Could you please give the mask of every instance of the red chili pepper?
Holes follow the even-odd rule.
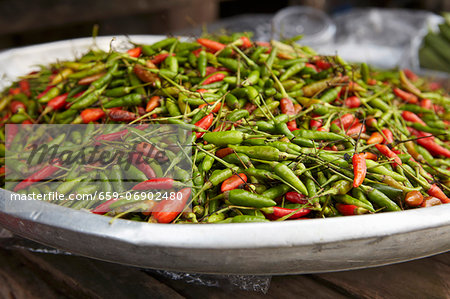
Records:
[[[152,179],[157,177],[155,172],[147,162],[142,158],[142,154],[136,153],[130,153],[129,156],[129,161],[146,175],[148,179]]]
[[[200,93],[204,93],[209,91],[207,89],[199,88],[201,89],[197,89],[196,92]]]
[[[446,109],[445,111],[445,108],[439,105],[435,104],[433,104],[433,107],[436,114],[441,114],[445,113]]]
[[[137,119],[137,118],[136,114],[128,111],[122,110],[110,110],[108,114],[109,118],[114,121],[130,122]]]
[[[386,139],[383,140],[383,143],[388,144],[390,144],[394,142],[393,133],[388,129],[383,129],[382,132],[386,138]]]
[[[364,133],[366,132],[366,128],[364,124],[360,123],[356,123],[350,127],[346,132],[346,134],[349,136],[353,136],[361,134],[359,133]]]
[[[368,210],[354,205],[341,204],[339,203],[335,205],[337,209],[342,215],[347,216],[356,215],[360,215],[368,212]]]
[[[204,117],[195,123],[196,126],[203,129],[207,130],[212,125],[214,118],[214,116],[211,112],[210,114]],[[201,138],[204,134],[204,132],[196,132],[196,134],[197,138]]]
[[[21,89],[19,87],[17,88],[10,88],[9,90],[9,94],[12,95],[16,95],[21,93]]]
[[[197,57],[198,59],[198,57],[200,53],[200,52],[204,49],[201,48],[197,49],[191,52]]]
[[[447,204],[445,203],[450,203],[450,200],[439,187],[435,184],[433,184],[427,192],[429,195],[437,198],[441,200],[442,203]]]
[[[151,59],[151,62],[154,64],[159,64],[165,60],[169,55],[169,53],[160,53],[162,54],[158,54]],[[172,53],[172,56],[176,55]]]
[[[358,187],[362,184],[365,178],[367,170],[366,162],[364,153],[360,153],[358,154],[354,154],[352,158],[353,169],[354,173],[353,187],[357,188]]]
[[[20,81],[19,82],[19,87],[22,92],[28,97],[32,96],[31,95],[30,86],[28,81],[24,79]]]
[[[440,83],[436,82],[430,82],[428,85],[431,91],[434,91],[439,89],[443,87],[442,86]]]
[[[207,66],[206,69],[206,76],[208,76],[219,71],[218,68],[211,66]]]
[[[245,36],[241,36],[240,38],[242,41],[242,45],[241,47],[245,49],[252,47],[252,44],[249,38]]]
[[[225,77],[225,74],[221,73],[217,73],[213,74],[204,80],[202,84],[200,85],[205,85],[210,84],[216,82],[222,81]]]
[[[158,189],[162,190],[171,189],[174,187],[174,183],[175,181],[171,178],[155,178],[139,183],[132,188],[134,190],[145,190]]]
[[[404,69],[403,71],[406,76],[406,77],[412,81],[415,81],[420,78],[413,72],[409,69]]]
[[[58,166],[61,166],[61,162],[57,161],[52,165],[48,165],[31,175],[27,178],[14,187],[14,192],[24,189],[31,185],[35,183],[43,180],[47,178],[60,169]]]
[[[267,210],[271,210],[274,212],[272,213],[266,213],[267,218],[271,219],[272,220],[278,219],[285,216],[290,214],[295,211],[296,211],[293,215],[288,218],[289,219],[295,219],[300,218],[310,213],[312,211],[309,209],[304,208],[297,211],[297,209],[291,209],[274,206],[274,207],[266,209]]]
[[[317,68],[314,64],[309,63],[305,63],[305,67],[306,67],[310,68],[316,72],[319,72]]]
[[[360,106],[361,104],[361,103],[360,99],[356,96],[352,96],[347,98],[344,100],[344,105],[349,108],[356,108]]]
[[[375,146],[380,152],[382,154],[385,156],[394,160],[394,166],[401,165],[402,165],[402,162],[398,155],[391,150],[385,145],[381,144],[376,144]]]
[[[214,113],[216,113],[220,110],[221,106],[221,103],[217,103],[214,107],[214,109],[210,112]],[[203,104],[197,107],[200,109],[202,109],[203,108],[211,105],[211,103],[207,104],[205,104],[207,103]]]
[[[184,188],[177,192],[176,199],[172,200],[165,200],[158,203],[152,212],[152,218],[156,220],[159,223],[168,223],[172,222],[183,209],[186,205],[189,198],[191,194],[191,188]],[[181,196],[181,200],[177,199]]]
[[[433,109],[433,104],[431,100],[429,99],[422,99],[420,102],[420,106],[423,108],[431,110]]]
[[[228,125],[225,123],[221,123],[220,125],[216,126],[217,127],[213,129],[213,132],[224,131],[226,131],[230,129]]]
[[[136,151],[146,157],[150,158],[154,158],[161,162],[167,161],[168,157],[161,151],[157,149],[154,145],[146,142],[140,142],[136,147]]]
[[[211,40],[204,38],[198,38],[197,41],[198,43],[214,52],[216,52],[225,48],[226,47],[224,44]]]
[[[25,104],[19,101],[15,100],[13,100],[10,104],[10,108],[12,113],[14,114],[18,112],[20,110],[25,110],[26,108]]]
[[[423,124],[421,125],[427,126],[426,124],[419,116],[412,112],[408,111],[403,111],[402,114],[403,119],[406,121],[408,121]]]
[[[151,97],[146,106],[145,111],[147,113],[152,111],[161,104],[160,103],[161,98],[158,96],[154,96],[152,97]]]
[[[282,113],[288,115],[295,115],[295,108],[293,102],[288,98],[284,98],[280,100],[280,104]],[[292,121],[288,121],[287,125],[290,131],[297,129],[297,125],[295,120],[290,120]]]
[[[424,147],[428,150],[434,155],[441,155],[450,158],[450,151],[444,147],[438,144],[434,141],[434,136],[430,135],[427,133],[421,132],[409,127],[406,128],[414,135],[417,136],[416,142],[420,145]]]
[[[81,79],[76,83],[79,85],[89,85],[95,81],[102,77],[107,73],[103,72],[100,72],[102,73],[99,73],[85,77]]]
[[[23,123],[20,124],[25,125],[29,125],[34,123],[30,120],[28,119],[21,122]]]
[[[428,138],[420,138],[416,139],[417,143],[425,148],[429,151],[434,155],[441,155],[445,157],[450,158],[450,150],[438,144],[433,140],[432,141],[431,137],[426,137]],[[417,136],[420,137],[424,137],[422,136]],[[424,134],[423,134],[423,135],[427,136]]]
[[[104,111],[100,108],[88,108],[84,110],[83,110],[80,115],[82,119],[85,124],[92,122],[94,122],[98,120],[106,115]]]
[[[244,173],[240,173],[232,176],[224,181],[221,186],[221,191],[224,192],[229,191],[235,189],[244,184],[247,182],[247,177]]]
[[[369,152],[364,152],[363,154],[365,159],[376,161],[378,158],[376,154]]]
[[[377,84],[377,83],[376,79],[370,78],[369,77],[367,84],[372,86]]]
[[[290,191],[285,194],[285,197],[289,202],[301,204],[307,204],[308,202],[308,201],[305,195],[302,194],[294,191]]]
[[[135,47],[137,48],[129,49],[127,52],[130,57],[132,57],[136,58],[140,56],[142,52],[142,48],[140,47]]]
[[[372,127],[376,127],[377,123],[377,121],[373,116],[372,118],[371,116],[367,118],[365,123],[366,123],[367,126]]]
[[[8,150],[12,142],[17,134],[19,130],[19,125],[15,124],[9,124],[7,127],[5,139],[5,146]]]
[[[331,63],[328,62],[322,59],[317,59],[319,60],[315,61],[315,65],[316,65],[318,69],[322,70],[326,70],[330,68],[332,66]]]
[[[234,151],[233,149],[226,147],[228,148],[223,148],[216,151],[215,153],[216,157],[221,158],[226,157],[228,155],[233,153]]]
[[[329,128],[322,127],[318,127],[320,128],[317,128],[317,131],[325,132],[329,132]]]
[[[112,133],[101,135],[96,137],[95,139],[101,141],[113,141],[121,139],[123,137],[129,132],[128,129],[125,129],[120,131]],[[146,129],[149,126],[147,125],[138,125],[140,126],[136,126],[135,129],[142,130]]]
[[[1,177],[5,176],[6,170],[6,166],[5,165],[1,167],[0,168],[0,176],[3,176]]]
[[[57,96],[49,101],[47,104],[46,110],[47,110],[47,106],[49,110],[58,110],[64,107],[65,107],[66,103],[67,103],[66,100],[68,96],[68,93],[64,93],[64,94]]]
[[[349,114],[345,114],[338,119],[334,120],[332,123],[336,124],[338,127],[342,127],[341,126],[346,130],[355,123],[356,123],[357,120],[354,114],[348,113]]]
[[[111,199],[99,205],[91,211],[91,213],[98,214],[102,215],[106,213],[111,210],[110,209],[109,206],[113,203],[119,200],[120,199]]]
[[[418,97],[413,94],[402,90],[398,88],[394,88],[393,90],[394,94],[403,100],[408,103],[414,104],[418,103]]]
[[[321,127],[322,127],[322,120],[320,119],[314,119],[314,118],[310,120],[309,124],[311,129],[317,128],[315,129],[317,129]]]

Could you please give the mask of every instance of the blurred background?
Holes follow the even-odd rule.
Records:
[[[311,6],[321,10],[332,16],[340,14],[355,8],[366,7],[401,8],[426,10],[437,13],[450,9],[450,0],[372,0],[368,1],[346,0],[283,0],[271,1],[247,0],[97,0],[0,0],[0,49],[71,38],[90,36],[94,24],[100,25],[100,35],[129,34],[162,34],[184,32],[189,28],[196,27],[243,14],[256,14],[271,15],[288,6],[297,5]]]

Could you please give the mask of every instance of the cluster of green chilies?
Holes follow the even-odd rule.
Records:
[[[92,50],[75,61],[62,61],[23,77],[3,93],[0,102],[2,123],[48,123],[52,124],[105,123],[161,123],[176,124],[192,130],[192,187],[182,189],[184,205],[192,203],[192,208],[181,213],[168,211],[162,202],[156,210],[137,213],[133,206],[141,203],[123,203],[124,207],[110,201],[91,208],[94,213],[101,207],[115,215],[121,211],[120,216],[153,222],[174,223],[208,223],[257,222],[329,217],[374,213],[437,205],[449,202],[450,179],[449,111],[450,99],[438,84],[418,77],[410,71],[371,71],[367,65],[348,64],[338,56],[319,56],[311,49],[290,41],[252,42],[247,34],[234,34],[230,36],[211,36],[191,41],[183,41],[170,37],[150,45],[137,44],[127,52]],[[171,190],[179,183],[170,178],[158,178],[147,175],[147,179],[134,190]],[[29,175],[33,179],[44,179],[49,170],[41,170]],[[7,148],[12,137],[1,134]]]

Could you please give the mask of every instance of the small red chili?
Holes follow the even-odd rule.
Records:
[[[403,100],[408,103],[414,104],[418,103],[418,97],[413,94],[402,90],[398,88],[394,88],[393,91],[395,95]]]
[[[280,104],[282,113],[288,115],[294,115],[296,114],[294,105],[292,101],[293,100],[291,100],[287,98],[284,98],[280,100]],[[292,121],[288,121],[287,125],[290,131],[297,129],[297,125],[295,120],[290,120]]]
[[[402,165],[402,161],[401,160],[396,153],[395,153],[385,145],[381,144],[376,144],[375,146],[380,152],[382,154],[388,158],[390,158],[394,160],[394,166],[401,165]]]
[[[290,191],[285,194],[285,197],[289,202],[301,204],[307,204],[308,202],[308,201],[305,195],[294,191]]]
[[[368,212],[368,210],[354,205],[340,204],[339,202],[336,206],[337,210],[343,215],[345,216],[358,215],[364,214]]]
[[[224,192],[229,191],[235,189],[244,184],[247,182],[247,177],[244,173],[240,173],[232,176],[224,181],[221,186],[221,191]]]
[[[133,113],[128,111],[122,110],[110,110],[108,114],[109,118],[114,121],[117,121],[130,122],[137,119],[137,118],[136,114]]]
[[[448,203],[450,203],[450,200],[439,187],[435,184],[433,184],[427,192],[429,195],[437,198],[440,199],[441,202],[445,204]]]
[[[106,113],[100,108],[88,108],[84,110],[83,110],[80,115],[83,121],[83,123],[88,124],[86,123],[94,122],[100,119],[106,115]]]
[[[247,36],[241,36],[240,38],[242,41],[242,45],[241,47],[245,49],[252,47],[252,44],[250,40]]]
[[[142,52],[142,48],[140,47],[135,47],[137,48],[129,49],[127,52],[127,54],[131,57],[132,57],[136,58],[140,56]]]
[[[356,188],[360,186],[363,182],[365,178],[367,170],[366,162],[365,158],[364,153],[360,153],[358,154],[354,154],[352,158],[352,161],[354,173],[353,187]]]
[[[174,183],[175,181],[171,178],[155,178],[139,183],[132,188],[134,190],[145,190],[158,189],[162,190],[171,189],[174,187]]]
[[[14,192],[24,189],[35,183],[43,180],[47,178],[57,171],[60,170],[59,166],[61,166],[61,162],[57,161],[55,163],[48,165],[31,175],[14,187]]]
[[[386,144],[392,144],[394,142],[393,133],[388,129],[383,129],[382,132],[386,138],[386,139],[383,140],[383,143]]]
[[[10,108],[12,113],[14,114],[20,111],[21,110],[25,110],[26,108],[25,104],[19,101],[15,100],[13,100],[10,104]]]
[[[219,82],[223,80],[225,78],[225,74],[223,73],[215,73],[206,78],[201,85],[207,85],[215,82]]]
[[[203,129],[207,130],[212,125],[214,118],[214,116],[211,112],[210,114],[204,117],[195,123],[196,126]],[[196,134],[197,138],[201,138],[204,134],[204,132],[196,132]]]
[[[158,203],[152,212],[152,218],[154,219],[159,223],[168,223],[172,222],[183,209],[187,203],[188,200],[191,194],[191,188],[184,188],[176,193],[176,199],[172,200],[164,200]]]
[[[209,39],[203,38],[198,38],[197,41],[198,43],[214,52],[216,52],[225,48],[226,46],[223,44]]]
[[[419,116],[412,112],[408,111],[403,111],[402,114],[403,119],[407,121],[419,123],[425,126],[427,126],[426,124]]]
[[[349,108],[356,108],[360,106],[361,104],[361,100],[356,96],[352,96],[347,98],[344,100],[344,105]]]
[[[20,81],[19,82],[19,87],[22,92],[28,97],[30,97],[31,96],[30,85],[28,81],[24,79]]]

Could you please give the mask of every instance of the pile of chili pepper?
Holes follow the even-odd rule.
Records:
[[[184,212],[174,212],[170,204],[159,205],[149,212],[141,212],[108,202],[98,203],[87,209],[95,213],[106,208],[107,214],[130,218],[140,215],[139,220],[166,223],[215,223],[275,221],[355,215],[411,209],[449,203],[450,186],[449,97],[440,85],[419,77],[409,70],[382,71],[370,69],[366,64],[350,64],[337,56],[321,56],[310,48],[291,41],[254,42],[248,33],[237,33],[230,35],[206,36],[190,42],[170,37],[150,45],[136,44],[127,52],[92,50],[76,60],[59,62],[24,76],[3,93],[0,102],[2,123],[86,124],[90,123],[173,124],[192,130],[192,185],[187,188],[172,178],[155,176],[134,186],[134,190],[162,190],[175,189],[183,194]],[[30,188],[38,175],[52,170],[40,169],[14,190]],[[1,134],[6,148],[12,142],[11,137]],[[2,174],[15,171],[2,167]]]

